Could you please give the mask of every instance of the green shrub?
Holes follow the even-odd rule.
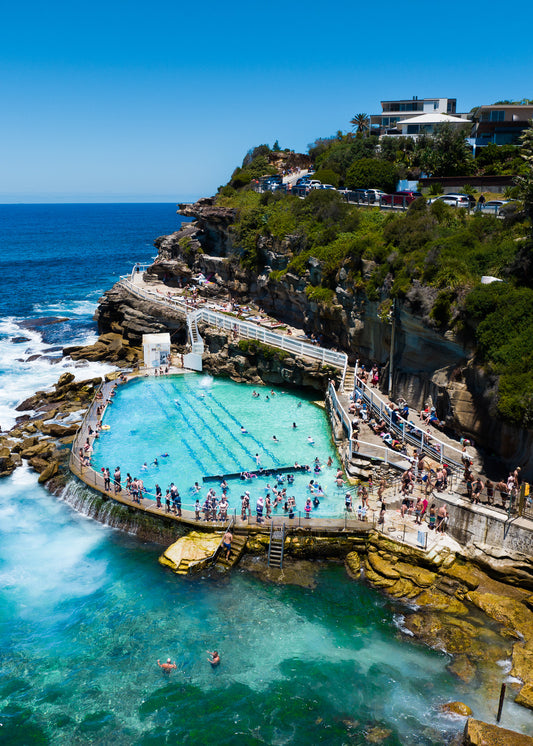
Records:
[[[396,166],[387,161],[374,158],[361,158],[353,163],[347,171],[345,182],[348,189],[366,188],[378,188],[390,193],[395,190],[398,177],[398,171]]]
[[[317,170],[313,177],[319,181],[324,184],[329,184],[337,188],[340,183],[340,175],[333,170],[329,168],[322,168]]]

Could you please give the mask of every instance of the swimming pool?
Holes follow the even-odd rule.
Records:
[[[230,513],[240,510],[240,495],[249,490],[252,509],[260,495],[265,496],[276,483],[275,475],[260,476],[259,469],[279,469],[297,464],[309,464],[311,472],[295,472],[293,485],[283,482],[288,495],[295,495],[297,511],[303,511],[306,499],[310,496],[309,483],[312,478],[321,485],[323,493],[313,515],[324,517],[334,517],[343,515],[345,488],[336,486],[335,476],[340,464],[332,439],[327,414],[304,393],[290,393],[280,388],[258,387],[199,374],[189,373],[175,376],[136,379],[118,387],[112,405],[108,406],[102,423],[106,426],[94,444],[93,466],[97,471],[108,466],[112,474],[115,467],[120,464],[123,484],[128,473],[142,479],[150,497],[154,498],[156,482],[164,492],[173,481],[181,495],[183,508],[192,510],[197,497],[202,502],[210,486],[220,494],[219,480],[203,483],[203,477],[235,473],[248,472],[258,475],[249,479],[228,479]],[[314,473],[314,460],[318,457],[321,464],[320,473]],[[194,489],[195,481],[201,488],[197,495]],[[327,466],[328,457],[333,461]]]

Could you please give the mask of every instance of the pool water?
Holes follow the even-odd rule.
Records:
[[[288,488],[287,494],[296,496],[296,509],[303,512],[311,478],[320,483],[324,494],[312,515],[331,517],[343,515],[345,488],[336,486],[335,478],[340,462],[332,440],[327,414],[304,393],[290,393],[279,388],[258,387],[203,375],[187,374],[167,377],[138,379],[118,387],[113,403],[107,408],[103,422],[109,429],[103,430],[95,443],[93,465],[96,470],[109,466],[111,472],[120,464],[123,483],[128,473],[143,480],[148,496],[153,498],[156,482],[165,491],[172,481],[177,486],[185,509],[192,509],[197,498],[202,501],[210,487],[221,493],[218,481],[203,484],[202,477],[247,472],[258,474],[252,479],[228,479],[230,512],[240,511],[240,495],[249,490],[253,509],[258,497],[276,485],[276,475],[259,476],[257,462],[264,469],[291,467],[296,463],[310,465],[311,472],[295,472],[294,485],[282,484]],[[313,471],[316,456],[321,461],[321,471],[317,474]],[[202,487],[198,495],[194,490],[195,481]],[[327,467],[328,456],[333,464]]]

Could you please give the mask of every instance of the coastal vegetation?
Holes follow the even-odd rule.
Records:
[[[235,172],[228,187],[221,188],[216,204],[234,210],[235,218],[230,228],[242,267],[257,273],[269,272],[269,283],[282,282],[287,275],[304,279],[307,297],[323,305],[335,306],[341,270],[344,289],[383,304],[399,298],[430,327],[442,333],[451,333],[474,347],[478,364],[499,381],[495,407],[500,417],[524,428],[533,425],[533,384],[530,374],[533,358],[533,127],[524,133],[521,147],[484,148],[475,160],[464,146],[464,137],[444,126],[434,137],[421,137],[415,143],[407,138],[382,139],[378,150],[378,140],[361,132],[315,141],[308,150],[322,177],[331,183],[385,188],[390,191],[396,178],[423,168],[440,175],[517,172],[515,192],[520,198],[502,219],[479,213],[471,214],[438,201],[429,205],[424,197],[413,202],[405,213],[387,214],[377,209],[363,209],[349,204],[334,190],[315,190],[304,199],[280,192],[257,193],[246,185],[236,189]],[[259,159],[272,160],[263,147],[252,150],[244,170],[256,169]],[[268,270],[265,248],[276,253],[283,269]],[[482,286],[481,276],[490,275],[504,281]]]

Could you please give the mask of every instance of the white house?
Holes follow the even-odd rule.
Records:
[[[461,127],[472,124],[469,120],[435,111],[401,120],[396,125],[399,130],[401,130],[401,135],[406,136],[415,137],[422,134],[433,134],[436,126],[440,124],[447,123]]]

